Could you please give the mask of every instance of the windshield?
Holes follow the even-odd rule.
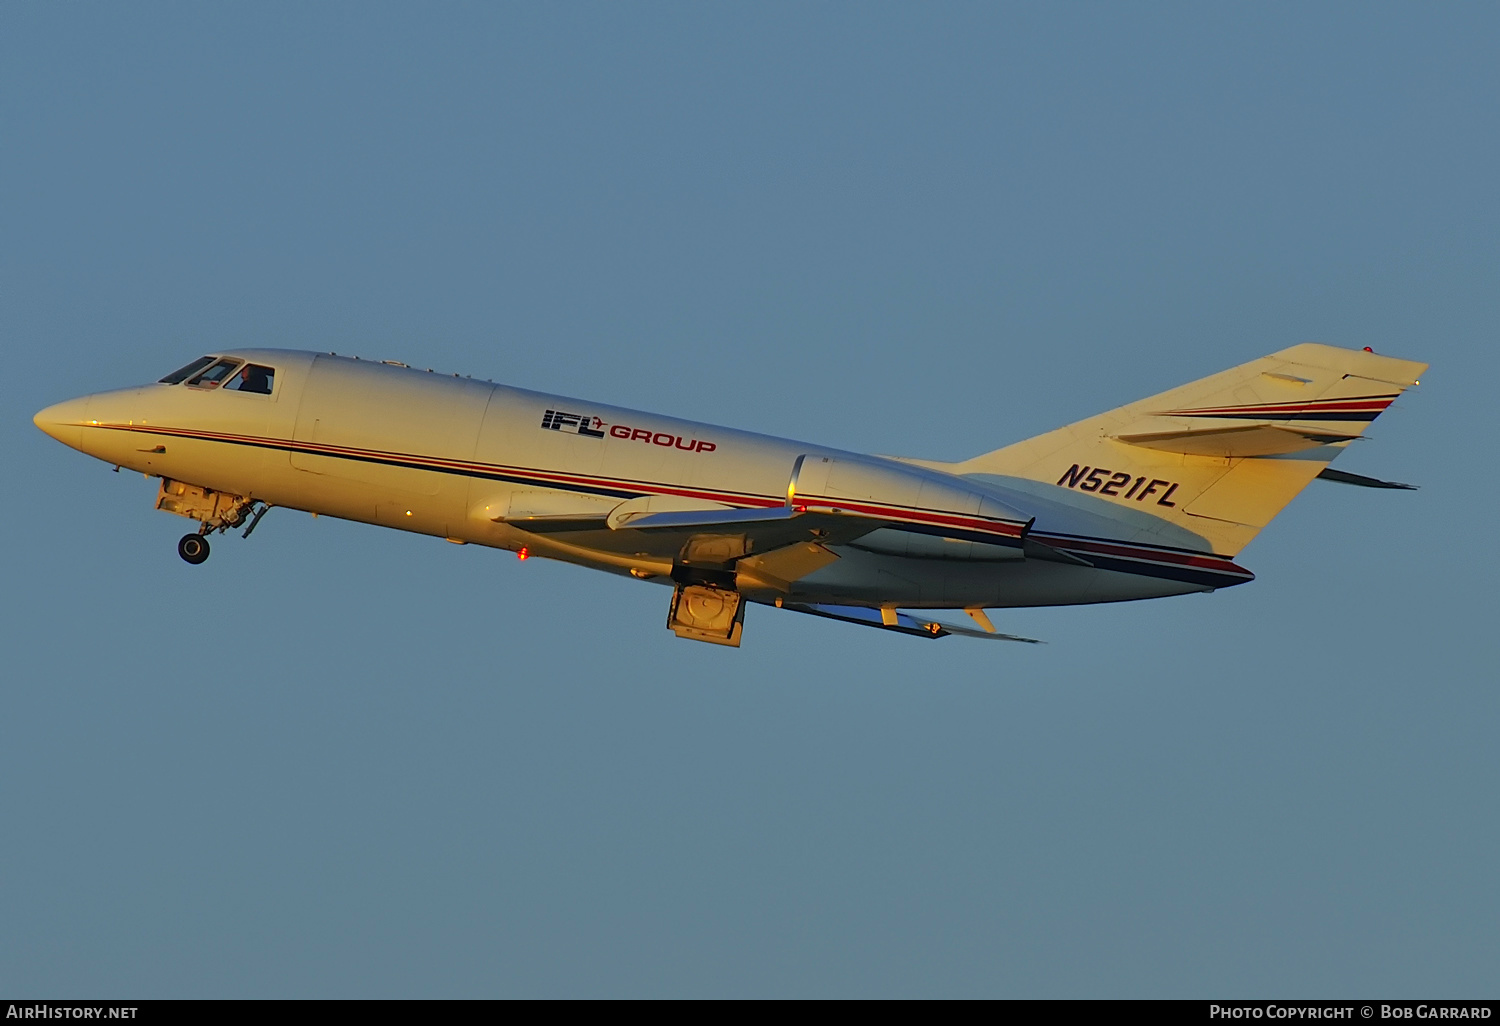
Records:
[[[160,379],[158,383],[177,384],[201,370],[215,359],[211,356],[204,356]]]
[[[217,387],[234,369],[238,367],[241,361],[225,358],[214,363],[206,369],[187,381],[188,387],[209,388]]]

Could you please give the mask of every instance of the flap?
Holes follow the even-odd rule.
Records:
[[[838,556],[820,543],[804,542],[741,559],[736,563],[737,587],[764,588],[782,592],[790,591],[792,583],[837,560]]]

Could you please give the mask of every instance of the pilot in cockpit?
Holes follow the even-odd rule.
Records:
[[[272,390],[270,376],[266,367],[248,363],[240,372],[238,376],[240,380],[236,387],[240,391],[261,394],[270,394]]]
[[[244,393],[271,395],[273,388],[273,368],[254,364],[247,364],[224,385],[228,389]]]

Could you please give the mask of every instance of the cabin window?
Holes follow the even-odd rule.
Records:
[[[268,395],[272,393],[275,373],[273,368],[263,365],[247,364],[223,384],[224,389],[248,393]]]
[[[221,359],[187,381],[187,386],[208,389],[217,387],[240,365],[240,361],[231,359]]]
[[[201,370],[214,361],[214,356],[204,356],[160,379],[159,383],[177,384]]]

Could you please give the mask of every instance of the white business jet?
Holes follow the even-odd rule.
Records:
[[[1409,487],[1326,468],[1426,368],[1425,364],[1307,343],[1022,442],[955,463],[867,455],[330,353],[247,348],[204,356],[154,384],[94,394],[50,406],[34,417],[42,431],[92,457],[160,479],[156,507],[199,522],[177,546],[182,559],[197,565],[209,557],[209,534],[242,527],[247,536],[270,507],[285,507],[555,559],[672,586],[668,626],[680,637],[738,647],[747,603],[757,603],[929,638],[956,634],[1027,641],[994,631],[986,608],[1122,601],[1209,591],[1254,579],[1233,558],[1314,477],[1388,489]],[[973,626],[931,620],[903,609],[965,610]]]

